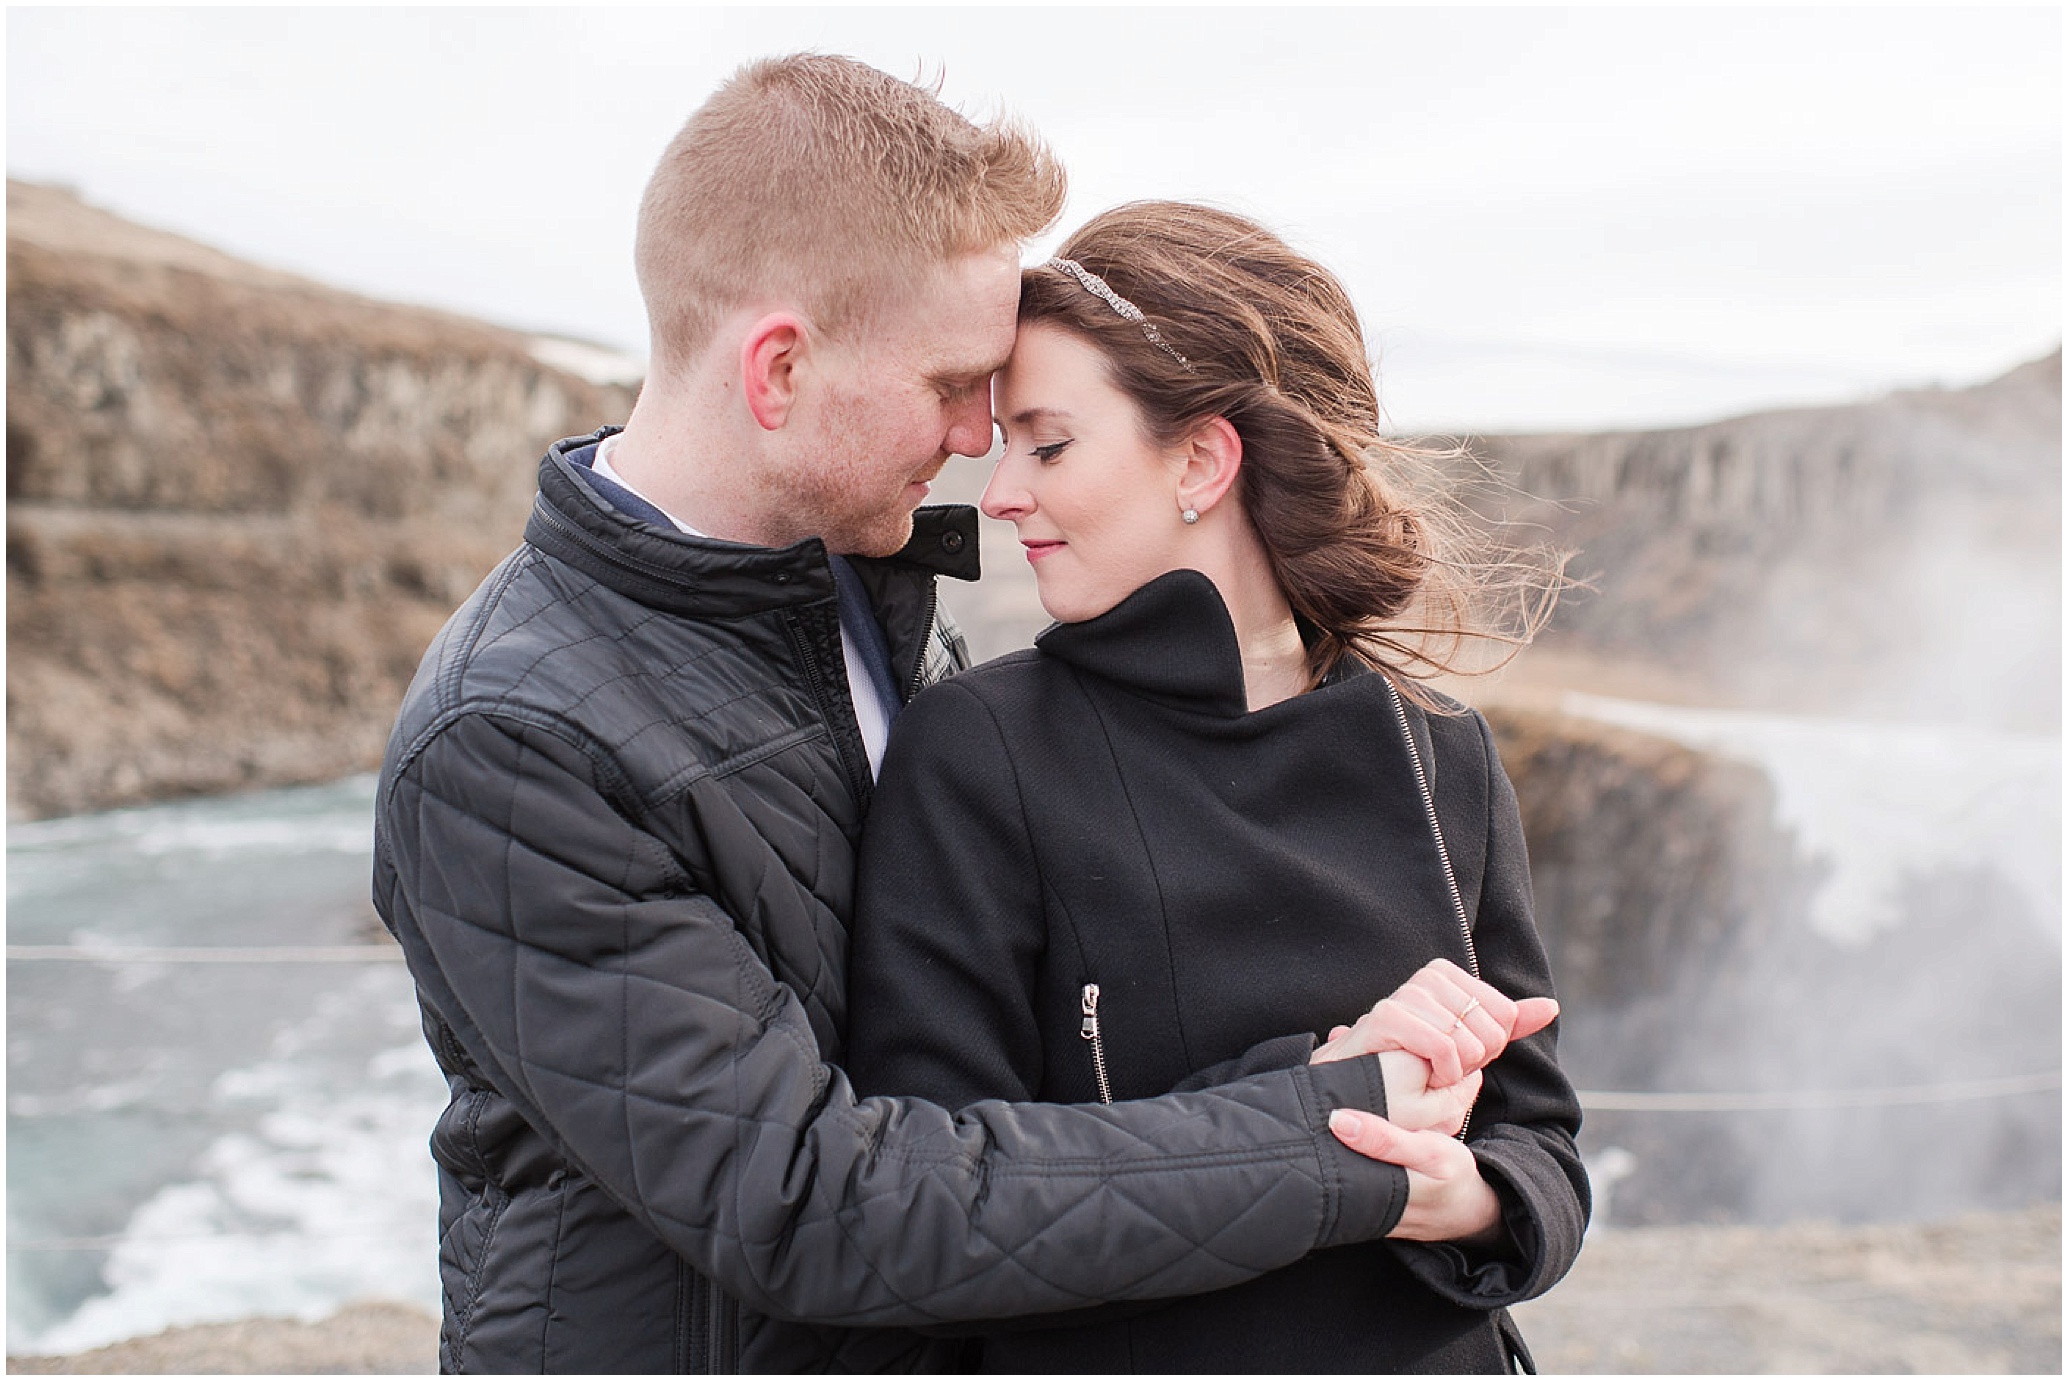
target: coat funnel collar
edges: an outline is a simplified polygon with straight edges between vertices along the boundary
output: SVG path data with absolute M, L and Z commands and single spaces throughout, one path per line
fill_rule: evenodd
M 1052 625 L 1037 638 L 1035 646 L 1073 666 L 1176 709 L 1218 717 L 1239 717 L 1249 712 L 1240 647 L 1231 616 L 1211 579 L 1193 569 L 1171 571 L 1145 584 L 1106 613 L 1078 623 Z

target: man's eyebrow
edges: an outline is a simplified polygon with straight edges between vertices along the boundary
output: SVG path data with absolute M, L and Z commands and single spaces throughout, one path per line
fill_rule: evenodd
M 969 367 L 950 365 L 936 370 L 933 376 L 937 381 L 947 383 L 969 383 L 990 378 L 1005 367 L 1009 356 L 992 363 L 984 363 Z

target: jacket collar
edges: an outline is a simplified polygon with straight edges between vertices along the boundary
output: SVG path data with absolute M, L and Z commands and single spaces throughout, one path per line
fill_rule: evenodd
M 777 549 L 690 536 L 616 510 L 581 477 L 569 455 L 623 429 L 607 426 L 590 435 L 555 442 L 540 464 L 538 495 L 524 535 L 526 542 L 650 607 L 688 616 L 739 616 L 834 599 L 835 589 L 823 542 L 814 537 Z M 978 552 L 975 509 L 959 505 L 924 507 L 914 514 L 914 536 L 900 553 L 874 563 L 967 579 L 977 578 Z
M 1073 666 L 1177 709 L 1218 717 L 1239 717 L 1249 712 L 1240 648 L 1232 619 L 1217 588 L 1204 573 L 1183 568 L 1152 579 L 1105 614 L 1079 623 L 1052 625 L 1037 638 L 1035 646 Z M 1345 657 L 1323 682 L 1328 685 L 1369 670 L 1358 658 Z

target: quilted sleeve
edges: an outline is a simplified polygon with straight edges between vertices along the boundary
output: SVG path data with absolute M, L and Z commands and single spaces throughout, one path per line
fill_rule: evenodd
M 843 1324 L 918 1324 L 1211 1291 L 1294 1261 L 1315 1248 L 1381 1237 L 1399 1217 L 1398 1170 L 1350 1154 L 1325 1129 L 1333 1106 L 1382 1107 L 1375 1060 L 1270 1073 L 1216 1090 L 1108 1107 L 980 1103 L 955 1114 L 913 1099 L 856 1098 L 844 1074 L 821 1061 L 799 1000 L 762 965 L 728 916 L 690 884 L 662 843 L 619 810 L 608 755 L 559 723 L 484 712 L 454 714 L 393 764 L 380 800 L 378 893 L 424 999 L 521 1115 L 667 1244 L 749 1306 L 780 1316 Z
M 1588 1183 L 1574 1144 L 1581 1120 L 1578 1099 L 1556 1060 L 1556 1021 L 1542 1033 L 1510 1046 L 1488 1070 L 1467 1138 L 1486 1179 L 1497 1191 L 1517 1253 L 1481 1258 L 1448 1244 L 1393 1243 L 1408 1268 L 1433 1289 L 1464 1306 L 1492 1309 L 1539 1296 L 1564 1277 L 1578 1254 L 1590 1206 Z M 1473 931 L 1483 978 L 1509 996 L 1553 995 L 1549 965 L 1534 923 L 1528 863 L 1518 804 L 1482 716 L 1470 715 L 1484 760 L 1485 859 Z

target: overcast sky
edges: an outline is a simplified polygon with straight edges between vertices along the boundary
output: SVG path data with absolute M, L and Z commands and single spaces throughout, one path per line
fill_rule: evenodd
M 108 208 L 331 283 L 644 353 L 643 320 L 629 261 L 633 213 L 651 163 L 691 109 L 744 59 L 805 48 L 851 53 L 901 76 L 944 75 L 944 97 L 976 116 L 1009 107 L 1055 144 L 1073 176 L 1069 210 L 1038 253 L 1099 208 L 1145 195 L 1212 200 L 1257 215 L 1343 274 L 1381 356 L 1382 396 L 1396 426 L 1488 430 L 1629 426 L 1697 421 L 1784 402 L 1850 399 L 1902 384 L 1975 382 L 2054 348 L 2061 336 L 2061 20 L 2058 10 L 1308 9 L 1193 8 L 39 9 L 7 11 L 7 159 L 10 176 L 68 184 Z

